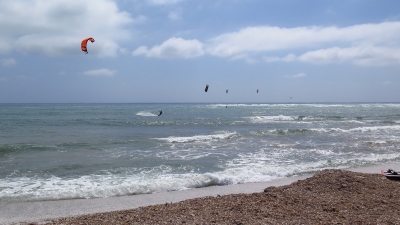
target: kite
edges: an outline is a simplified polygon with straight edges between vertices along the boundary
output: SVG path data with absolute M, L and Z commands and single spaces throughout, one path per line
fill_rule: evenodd
M 226 93 L 228 93 L 228 90 L 226 90 Z
M 209 87 L 209 86 L 210 85 L 206 84 L 205 92 L 207 92 Z
M 259 89 L 257 89 L 256 91 L 258 94 L 259 90 Z
M 95 41 L 94 39 L 90 37 L 91 38 L 86 38 L 82 40 L 81 45 L 81 47 L 82 51 L 86 53 L 87 54 L 88 54 L 87 47 L 87 43 L 89 40 L 93 43 Z

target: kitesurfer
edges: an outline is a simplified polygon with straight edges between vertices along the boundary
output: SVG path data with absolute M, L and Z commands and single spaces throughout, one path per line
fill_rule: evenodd
M 162 110 L 161 112 L 160 110 L 158 115 L 159 117 L 162 113 Z
M 206 93 L 208 90 L 209 86 L 210 85 L 206 84 L 205 91 Z

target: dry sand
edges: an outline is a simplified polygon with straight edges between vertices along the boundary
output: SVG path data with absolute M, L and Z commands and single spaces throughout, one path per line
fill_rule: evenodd
M 392 168 L 396 170 L 400 164 L 389 164 L 370 167 L 352 169 L 352 171 L 338 170 L 325 170 L 313 175 L 262 183 L 203 188 L 184 191 L 135 196 L 100 199 L 55 201 L 4 204 L 0 204 L 0 223 L 5 224 L 23 222 L 43 223 L 47 220 L 47 224 L 319 224 L 400 224 L 400 183 L 388 180 L 379 173 L 381 169 Z M 54 221 L 48 220 L 62 218 Z

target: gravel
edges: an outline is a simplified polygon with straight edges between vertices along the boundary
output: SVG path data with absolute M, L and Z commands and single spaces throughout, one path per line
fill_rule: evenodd
M 191 199 L 175 203 L 168 203 L 127 210 L 93 214 L 59 219 L 46 222 L 46 224 L 171 224 L 309 224 L 400 224 L 400 182 L 392 181 L 379 174 L 371 174 L 339 170 L 324 170 L 309 178 L 297 181 L 289 185 L 277 187 L 273 186 L 266 188 L 264 192 L 248 194 L 236 194 L 212 197 L 206 197 Z

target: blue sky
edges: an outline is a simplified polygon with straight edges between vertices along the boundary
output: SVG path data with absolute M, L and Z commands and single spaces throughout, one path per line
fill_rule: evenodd
M 400 102 L 400 0 L 343 0 L 339 1 L 317 0 L 108 0 L 1 0 L 0 8 L 0 103 L 94 103 L 227 102 Z M 95 43 L 88 43 L 89 54 L 85 55 L 80 48 L 80 41 L 87 37 L 94 37 Z M 203 92 L 206 84 L 210 85 L 208 93 Z

